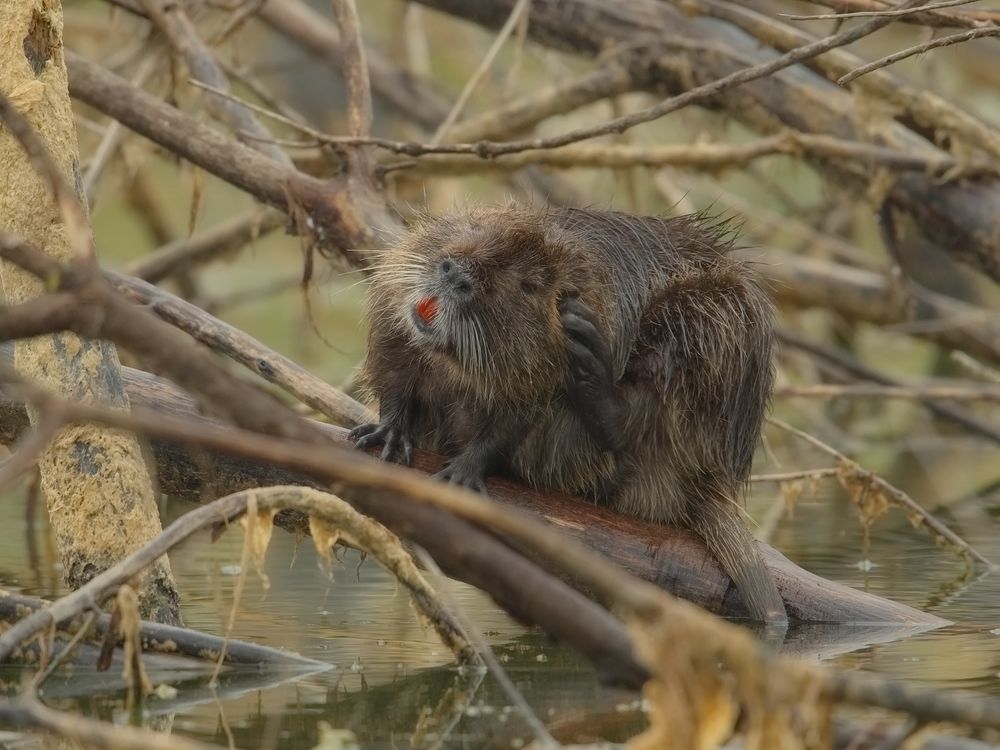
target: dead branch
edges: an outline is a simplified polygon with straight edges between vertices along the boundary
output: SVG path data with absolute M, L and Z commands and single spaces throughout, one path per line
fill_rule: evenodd
M 273 160 L 239 143 L 131 85 L 124 80 L 79 56 L 67 51 L 71 94 L 155 142 L 281 211 L 290 213 L 289 198 L 306 211 L 321 246 L 344 251 L 380 247 L 384 241 L 381 233 L 397 226 L 396 220 L 389 217 L 381 200 L 371 199 L 369 190 L 356 190 L 357 185 L 347 175 L 331 180 L 319 180 Z M 356 266 L 364 263 L 364 254 L 350 251 L 345 257 Z
M 357 11 L 353 0 L 333 0 L 332 4 L 340 35 L 341 68 L 348 92 L 348 133 L 353 136 L 363 137 L 371 135 L 373 119 L 368 67 Z
M 262 210 L 255 208 L 244 214 L 236 217 L 194 237 L 175 240 L 164 245 L 152 253 L 130 264 L 126 269 L 127 274 L 155 284 L 172 275 L 229 254 L 285 225 L 287 220 L 282 212 L 271 209 Z
M 228 78 L 216 62 L 213 53 L 201 39 L 186 13 L 182 5 L 164 0 L 139 0 L 147 15 L 158 29 L 167 37 L 173 50 L 182 57 L 191 74 L 197 79 L 220 89 L 228 90 Z M 259 138 L 267 137 L 270 133 L 244 107 L 225 100 L 213 99 L 208 102 L 209 111 L 236 132 L 247 131 Z M 291 166 L 291 161 L 285 151 L 258 140 L 253 146 L 271 159 L 286 166 Z
M 838 477 L 845 489 L 849 492 L 866 524 L 883 512 L 882 502 L 891 503 L 902 509 L 914 526 L 926 528 L 938 542 L 954 550 L 969 562 L 975 561 L 991 569 L 996 566 L 933 516 L 907 494 L 876 474 L 865 469 L 859 464 L 817 438 L 775 418 L 770 418 L 769 422 L 805 441 L 835 458 L 838 463 Z
M 402 164 L 388 164 L 387 169 L 405 167 L 410 175 L 459 174 L 497 170 L 514 170 L 536 165 L 560 169 L 571 169 L 581 167 L 621 168 L 670 166 L 712 171 L 743 166 L 756 159 L 778 154 L 844 159 L 900 170 L 913 170 L 941 176 L 959 169 L 968 174 L 998 174 L 1000 167 L 985 160 L 963 163 L 944 155 L 923 155 L 820 135 L 785 131 L 778 134 L 742 144 L 713 143 L 700 141 L 687 144 L 659 146 L 651 145 L 643 146 L 612 144 L 583 144 L 568 146 L 555 150 L 531 151 L 498 157 L 485 161 L 474 155 L 478 150 L 475 144 L 452 144 L 445 150 L 426 144 L 392 142 L 392 150 L 421 158 Z
M 187 658 L 214 662 L 222 655 L 227 666 L 272 666 L 282 668 L 292 667 L 310 671 L 328 670 L 329 664 L 304 657 L 286 650 L 280 650 L 249 642 L 230 640 L 223 650 L 223 638 L 212 634 L 160 623 L 145 621 L 139 626 L 143 652 L 182 656 Z M 8 628 L 31 613 L 48 609 L 52 602 L 7 591 L 0 589 L 0 621 Z M 99 645 L 104 639 L 111 622 L 111 615 L 101 612 L 93 621 L 91 632 L 84 634 L 81 640 Z M 56 623 L 57 636 L 69 640 L 83 633 L 85 623 L 77 616 Z M 21 649 L 37 648 L 37 643 L 21 643 Z M 19 653 L 16 649 L 9 658 L 16 661 Z M 29 657 L 25 662 L 38 663 Z
M 831 14 L 799 15 L 787 14 L 778 14 L 782 17 L 797 21 L 812 20 L 841 20 L 859 17 L 886 16 L 897 18 L 927 13 L 944 8 L 949 8 L 969 4 L 978 0 L 940 0 L 936 2 L 931 2 L 921 7 L 904 9 L 892 9 L 846 12 Z
M 293 396 L 338 424 L 350 426 L 374 421 L 374 415 L 369 409 L 242 331 L 206 313 L 198 307 L 140 280 L 112 272 L 106 272 L 106 277 L 116 289 L 134 302 L 141 304 L 163 320 L 180 329 L 214 350 L 239 362 L 266 380 L 277 385 Z
M 303 487 L 271 487 L 249 490 L 225 497 L 185 514 L 155 538 L 118 563 L 68 595 L 24 617 L 0 635 L 0 663 L 8 659 L 13 650 L 48 626 L 65 622 L 82 614 L 85 610 L 100 606 L 124 585 L 161 557 L 196 532 L 222 523 L 227 525 L 248 512 L 248 501 L 255 499 L 258 511 L 296 509 L 321 519 L 363 549 L 372 553 L 410 592 L 415 604 L 434 626 L 443 641 L 461 661 L 471 659 L 473 654 L 452 617 L 437 601 L 434 592 L 413 567 L 407 568 L 401 549 L 392 549 L 393 534 L 362 516 L 335 497 Z M 326 534 L 322 539 L 314 538 L 317 544 L 329 544 L 336 541 Z M 218 657 L 223 660 L 224 648 Z
M 881 68 L 887 67 L 909 57 L 935 49 L 984 37 L 993 36 L 1000 36 L 1000 25 L 995 27 L 979 28 L 934 39 L 927 42 L 904 49 L 871 62 L 856 69 L 838 79 L 837 84 L 846 85 L 859 78 Z
M 936 27 L 966 26 L 972 27 L 986 23 L 1000 23 L 1000 13 L 989 10 L 977 10 L 957 12 L 946 12 L 940 9 L 966 3 L 947 2 L 929 3 L 926 9 L 921 8 L 901 12 L 882 0 L 817 0 L 817 4 L 834 9 L 838 13 L 832 18 L 845 18 L 860 14 L 869 15 L 880 14 L 891 14 L 897 16 L 901 22 Z M 792 20 L 805 20 L 811 18 L 820 18 L 824 16 L 785 16 Z M 966 0 L 971 3 L 976 0 Z
M 811 398 L 827 399 L 840 397 L 917 400 L 944 400 L 1000 402 L 1000 388 L 935 385 L 912 385 L 898 386 L 876 385 L 841 385 L 815 384 L 813 385 L 793 385 L 777 386 L 774 392 L 777 397 Z
M 823 260 L 800 257 L 774 250 L 754 254 L 761 263 L 760 270 L 771 280 L 773 295 L 783 303 L 803 307 L 824 307 L 850 319 L 888 326 L 911 321 L 928 322 L 927 326 L 913 330 L 914 334 L 949 348 L 958 349 L 991 362 L 1000 362 L 1000 321 L 993 312 L 910 284 L 906 296 L 894 293 L 886 276 Z
M 845 352 L 815 342 L 786 330 L 782 330 L 777 333 L 782 346 L 804 352 L 817 359 L 828 367 L 832 366 L 837 371 L 885 386 L 896 387 L 903 385 L 899 381 L 852 358 Z M 954 405 L 929 401 L 921 403 L 927 410 L 936 415 L 981 435 L 1000 443 L 1000 429 L 992 423 L 979 419 L 964 409 Z M 955 355 L 968 356 L 961 352 L 954 352 Z

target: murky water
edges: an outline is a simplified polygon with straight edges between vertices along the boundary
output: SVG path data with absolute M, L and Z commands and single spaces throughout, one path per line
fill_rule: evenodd
M 362 747 L 517 747 L 531 739 L 531 729 L 490 675 L 456 670 L 434 634 L 421 628 L 404 592 L 376 565 L 349 553 L 330 578 L 308 540 L 297 545 L 287 534 L 276 532 L 266 566 L 269 588 L 250 572 L 233 637 L 289 649 L 331 665 L 328 671 L 295 679 L 234 673 L 213 694 L 203 674 L 175 684 L 177 696 L 149 699 L 146 722 L 152 726 L 219 744 L 247 748 L 310 748 L 316 744 L 319 721 L 354 732 Z M 815 573 L 930 611 L 955 622 L 953 626 L 899 641 L 854 649 L 829 658 L 840 666 L 872 671 L 920 685 L 967 688 L 1000 695 L 1000 574 L 970 572 L 951 552 L 937 548 L 899 516 L 890 516 L 874 525 L 867 554 L 854 515 L 839 491 L 803 501 L 775 527 L 772 542 L 794 560 Z M 633 694 L 600 687 L 584 659 L 513 622 L 485 596 L 466 586 L 449 581 L 450 593 L 491 644 L 515 685 L 553 733 L 563 740 L 625 739 L 642 726 L 643 719 Z M 171 555 L 188 627 L 224 633 L 239 567 L 241 535 L 232 531 L 214 544 L 202 533 Z M 30 565 L 21 497 L 8 497 L 0 506 L 0 523 L 6 529 L 0 551 L 0 585 L 51 598 L 61 592 L 45 527 L 35 529 L 37 566 Z M 95 693 L 96 680 L 115 679 L 77 668 L 71 677 L 57 677 L 47 682 L 45 696 L 51 703 L 109 721 L 126 722 L 121 694 L 112 685 Z M 996 521 L 981 501 L 958 505 L 941 516 L 985 555 L 1000 560 Z M 173 517 L 191 506 L 174 502 L 167 511 Z M 758 501 L 774 493 L 765 486 L 757 489 Z

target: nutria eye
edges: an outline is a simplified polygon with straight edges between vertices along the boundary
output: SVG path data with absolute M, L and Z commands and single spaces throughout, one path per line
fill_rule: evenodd
M 521 280 L 521 290 L 528 294 L 532 294 L 538 291 L 539 285 L 535 282 L 527 279 Z

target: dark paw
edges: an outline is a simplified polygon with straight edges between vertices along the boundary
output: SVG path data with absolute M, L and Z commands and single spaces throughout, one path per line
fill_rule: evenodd
M 610 345 L 602 331 L 596 315 L 579 298 L 571 297 L 562 301 L 559 305 L 568 359 L 567 393 L 571 405 L 592 438 L 603 450 L 620 451 L 625 447 L 624 422 L 625 408 L 616 383 Z
M 390 461 L 399 454 L 401 463 L 409 466 L 412 460 L 413 444 L 412 439 L 406 430 L 392 423 L 381 423 L 377 424 L 364 424 L 352 429 L 348 437 L 355 442 L 355 447 L 362 450 L 381 444 L 383 448 L 380 456 L 381 460 Z
M 613 366 L 611 350 L 606 338 L 602 332 L 596 315 L 578 297 L 570 297 L 560 301 L 559 310 L 569 356 L 571 373 L 584 381 L 605 381 L 609 383 L 613 382 Z
M 483 494 L 487 494 L 486 479 L 486 472 L 483 468 L 465 460 L 459 456 L 449 462 L 441 471 L 434 475 L 434 478 L 464 487 Z

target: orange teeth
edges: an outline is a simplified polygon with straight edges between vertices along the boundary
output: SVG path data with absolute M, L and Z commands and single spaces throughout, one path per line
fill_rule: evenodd
M 418 315 L 425 324 L 430 325 L 436 316 L 438 309 L 438 298 L 433 296 L 429 296 L 418 301 L 415 308 Z

